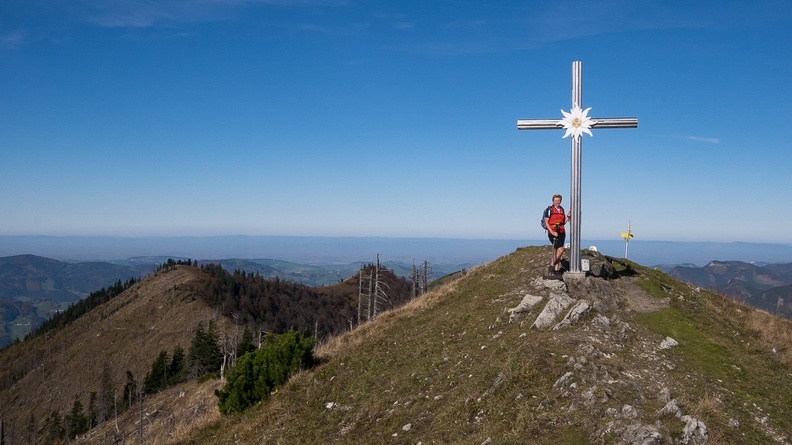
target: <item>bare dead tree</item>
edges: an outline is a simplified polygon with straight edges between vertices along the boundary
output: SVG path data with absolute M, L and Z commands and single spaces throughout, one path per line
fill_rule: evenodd
M 358 280 L 359 281 L 358 298 L 357 322 L 357 326 L 361 324 L 362 301 L 363 297 L 363 274 L 364 268 L 362 263 L 361 263 Z
M 380 277 L 380 272 L 381 266 L 379 253 L 377 255 L 377 259 L 375 267 L 375 273 L 374 284 L 375 288 L 373 298 L 373 314 L 372 318 L 375 318 L 378 314 L 379 303 L 390 303 L 386 290 L 387 288 L 389 291 L 389 287 Z
M 239 314 L 233 312 L 232 316 L 234 320 L 235 326 L 235 331 L 233 341 L 233 347 L 231 357 L 231 361 L 230 366 L 233 367 L 236 365 L 236 361 L 238 357 L 239 335 Z
M 412 298 L 422 295 L 428 291 L 429 275 L 429 269 L 428 261 L 424 260 L 424 264 L 422 269 L 420 271 L 416 268 L 415 261 L 413 261 L 412 273 Z
M 418 276 L 414 258 L 413 260 L 411 275 L 411 299 L 415 299 L 418 295 Z
M 139 415 L 138 436 L 138 444 L 143 445 L 143 423 L 144 419 L 143 400 L 143 385 L 138 385 L 141 387 L 138 389 L 139 393 L 138 395 L 139 399 Z
M 368 280 L 368 289 L 366 302 L 367 308 L 366 306 L 367 318 L 366 316 L 367 321 L 371 320 L 373 317 L 372 311 L 373 307 L 372 301 L 373 295 L 373 271 L 369 269 Z
M 222 341 L 222 349 L 223 361 L 221 365 L 220 374 L 220 381 L 224 383 L 224 373 L 229 360 L 228 358 L 231 353 L 229 346 L 229 341 L 227 335 L 223 332 Z
M 114 394 L 114 416 L 115 430 L 117 434 L 119 432 L 118 417 L 117 399 L 118 391 L 119 390 L 115 389 Z
M 425 293 L 428 291 L 429 281 L 429 276 L 430 268 L 427 260 L 424 260 L 424 265 L 422 279 L 421 281 L 422 285 L 422 290 L 421 294 Z

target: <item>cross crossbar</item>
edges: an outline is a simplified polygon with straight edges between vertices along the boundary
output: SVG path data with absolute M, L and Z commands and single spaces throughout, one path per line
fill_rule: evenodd
M 626 117 L 624 118 L 590 118 L 597 123 L 591 126 L 592 129 L 619 128 L 638 128 L 638 120 L 634 117 Z M 558 119 L 518 119 L 517 124 L 517 130 L 558 129 L 564 128 Z

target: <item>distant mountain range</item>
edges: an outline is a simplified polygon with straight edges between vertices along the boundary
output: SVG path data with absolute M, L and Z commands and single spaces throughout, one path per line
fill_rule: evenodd
M 713 290 L 749 305 L 792 320 L 792 263 L 778 264 L 757 265 L 738 261 L 712 261 L 703 267 L 684 265 L 672 267 L 667 273 L 678 280 Z
M 156 264 L 132 264 L 124 265 L 105 262 L 91 262 L 69 263 L 32 255 L 19 255 L 0 258 L 0 347 L 9 344 L 16 338 L 21 338 L 56 312 L 102 288 L 110 286 L 120 280 L 125 281 L 131 278 L 137 279 L 150 273 L 156 268 Z
M 526 234 L 531 238 L 518 239 L 391 238 L 383 237 L 253 236 L 105 237 L 79 236 L 0 236 L 0 257 L 22 254 L 29 254 L 66 261 L 115 261 L 121 259 L 155 256 L 159 257 L 208 259 L 227 258 L 271 258 L 303 264 L 339 264 L 371 261 L 379 253 L 385 260 L 409 263 L 426 260 L 435 265 L 446 263 L 467 263 L 480 264 L 494 260 L 521 247 L 533 245 L 547 245 L 547 240 L 538 226 Z M 792 244 L 733 242 L 706 242 L 650 241 L 636 238 L 629 243 L 629 259 L 644 265 L 668 264 L 673 265 L 687 263 L 703 266 L 712 260 L 735 260 L 760 264 L 792 262 Z M 595 246 L 603 254 L 618 258 L 625 254 L 625 244 L 620 237 L 606 240 L 581 239 L 581 247 Z
M 65 262 L 34 255 L 19 255 L 0 258 L 0 348 L 24 336 L 58 311 L 98 290 L 111 286 L 118 281 L 143 278 L 155 271 L 157 267 L 173 257 L 159 256 L 136 257 L 125 260 L 109 262 Z M 270 259 L 223 259 L 197 261 L 199 265 L 211 263 L 220 265 L 230 272 L 237 270 L 258 274 L 266 278 L 276 277 L 293 282 L 318 287 L 337 283 L 358 273 L 361 262 L 322 265 L 300 264 L 287 261 Z M 426 263 L 427 275 L 431 280 L 474 265 L 469 263 L 435 265 Z M 384 260 L 381 264 L 398 276 L 409 278 L 412 273 L 412 265 Z M 376 254 L 367 263 L 376 262 Z M 425 267 L 422 263 L 415 266 L 419 269 Z

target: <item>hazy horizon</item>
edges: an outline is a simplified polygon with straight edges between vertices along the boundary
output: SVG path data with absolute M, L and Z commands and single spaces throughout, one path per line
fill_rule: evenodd
M 149 236 L 145 237 L 99 236 L 0 236 L 0 257 L 31 254 L 63 261 L 107 261 L 149 256 L 198 259 L 272 259 L 315 264 L 341 262 L 374 261 L 378 253 L 384 261 L 419 262 L 424 260 L 440 264 L 484 263 L 510 253 L 519 247 L 548 244 L 546 240 L 380 237 L 276 236 L 229 235 L 223 236 Z M 629 243 L 628 258 L 646 266 L 689 263 L 701 266 L 713 260 L 770 263 L 792 263 L 792 244 L 774 243 L 661 241 L 634 240 Z M 623 240 L 584 240 L 580 243 L 584 249 L 594 245 L 601 253 L 618 258 L 624 257 L 625 245 Z

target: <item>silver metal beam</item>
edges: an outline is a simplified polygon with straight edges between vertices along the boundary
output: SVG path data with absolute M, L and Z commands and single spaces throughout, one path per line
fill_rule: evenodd
M 570 267 L 569 272 L 576 274 L 581 272 L 580 249 L 581 233 L 580 235 L 581 219 L 581 167 L 582 145 L 582 136 L 578 137 L 571 137 L 571 192 L 570 209 L 572 218 L 570 222 L 571 226 L 570 233 Z M 572 63 L 572 104 L 570 108 L 577 106 L 584 110 L 582 99 L 582 64 L 579 60 Z
M 634 117 L 612 118 L 600 118 L 592 117 L 591 119 L 596 122 L 591 128 L 601 129 L 616 128 L 638 128 L 638 120 Z M 560 119 L 517 119 L 517 130 L 523 130 L 552 129 L 560 129 L 564 126 L 560 123 Z

